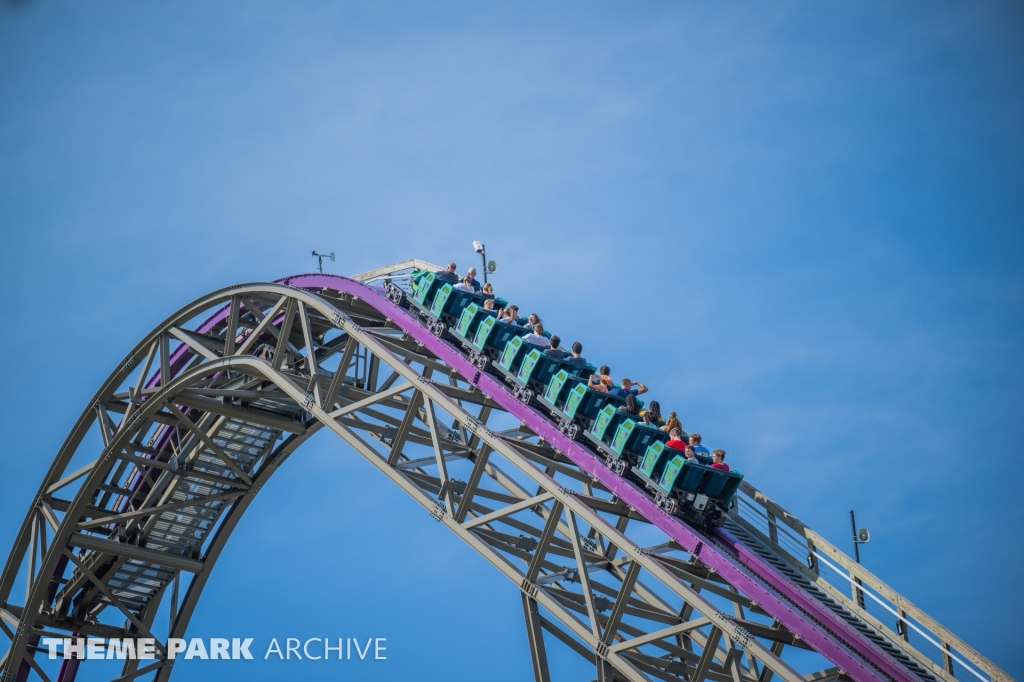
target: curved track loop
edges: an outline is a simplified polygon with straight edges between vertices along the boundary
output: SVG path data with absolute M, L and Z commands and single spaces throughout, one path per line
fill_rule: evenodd
M 161 652 L 166 638 L 183 636 L 217 558 L 242 514 L 273 473 L 310 436 L 326 426 L 519 586 L 536 680 L 548 681 L 545 632 L 592 662 L 598 679 L 767 682 L 775 675 L 787 682 L 866 681 L 931 682 L 934 678 L 906 667 L 725 531 L 709 538 L 656 508 L 645 494 L 607 469 L 591 451 L 562 435 L 542 413 L 517 401 L 500 379 L 477 371 L 458 348 L 431 335 L 413 315 L 388 301 L 379 290 L 355 280 L 325 275 L 301 275 L 277 282 L 236 285 L 205 296 L 178 311 L 139 343 L 98 392 L 64 443 L 32 504 L 0 580 L 0 627 L 12 641 L 3 663 L 4 680 L 74 680 L 79 661 L 50 661 L 36 654 L 40 636 L 155 637 L 159 653 L 154 661 L 126 661 L 118 679 L 168 679 L 174 666 Z M 784 654 L 794 650 L 817 651 L 820 671 L 798 671 Z M 162 600 L 168 613 L 166 627 L 153 624 Z M 13 589 L 23 581 L 26 587 L 21 606 Z

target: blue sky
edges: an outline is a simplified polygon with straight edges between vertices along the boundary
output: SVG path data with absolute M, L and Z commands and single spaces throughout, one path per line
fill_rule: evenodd
M 1024 608 L 1020 444 L 1024 438 L 1024 239 L 1024 11 L 1014 3 L 505 3 L 81 3 L 34 0 L 0 6 L 0 278 L 7 303 L 0 402 L 0 546 L 7 547 L 54 452 L 98 386 L 137 340 L 182 304 L 223 285 L 310 271 L 312 248 L 338 252 L 333 272 L 351 274 L 409 257 L 473 264 L 470 240 L 482 239 L 498 265 L 497 292 L 542 316 L 561 337 L 583 341 L 588 358 L 641 381 L 756 485 L 842 547 L 849 545 L 848 509 L 874 534 L 862 557 L 869 568 L 1020 680 L 1024 675 L 1017 614 Z M 322 434 L 290 461 L 241 522 L 192 623 L 195 635 L 387 636 L 390 660 L 342 671 L 304 664 L 307 679 L 478 679 L 482 666 L 502 661 L 490 679 L 525 679 L 530 673 L 517 590 L 336 441 Z M 270 576 L 287 578 L 270 607 L 258 597 Z M 275 679 L 282 669 L 256 664 L 251 679 Z M 217 667 L 197 666 L 189 679 L 211 679 Z M 309 495 L 313 482 L 328 481 L 330 493 Z

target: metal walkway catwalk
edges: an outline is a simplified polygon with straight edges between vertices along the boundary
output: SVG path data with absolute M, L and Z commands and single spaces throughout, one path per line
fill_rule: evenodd
M 352 278 L 315 274 L 225 288 L 183 307 L 140 342 L 99 389 L 58 452 L 29 509 L 0 579 L 0 629 L 11 642 L 0 663 L 3 680 L 74 680 L 85 660 L 48 660 L 40 638 L 78 636 L 157 641 L 153 660 L 126 660 L 116 679 L 168 679 L 175 664 L 164 655 L 167 638 L 183 636 L 219 554 L 253 498 L 278 467 L 314 433 L 327 427 L 507 576 L 520 592 L 535 680 L 548 681 L 547 649 L 557 642 L 590 661 L 596 680 L 719 682 L 827 682 L 834 679 L 861 682 L 1009 682 L 1005 673 L 746 482 L 724 527 L 709 536 L 657 508 L 646 493 L 613 473 L 588 445 L 568 439 L 544 413 L 519 401 L 500 377 L 478 371 L 461 348 L 430 333 L 415 313 L 397 306 L 381 293 L 384 281 L 407 288 L 410 270 L 436 266 L 409 260 Z

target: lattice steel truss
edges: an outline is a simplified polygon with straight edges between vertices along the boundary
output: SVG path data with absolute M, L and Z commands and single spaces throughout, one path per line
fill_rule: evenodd
M 546 648 L 559 641 L 592 663 L 597 680 L 720 682 L 825 682 L 832 680 L 919 682 L 953 681 L 952 659 L 934 662 L 876 619 L 799 557 L 826 551 L 860 586 L 884 595 L 878 580 L 843 563 L 844 556 L 747 485 L 744 501 L 769 522 L 759 529 L 756 516 L 734 509 L 727 531 L 709 538 L 656 509 L 640 491 L 615 476 L 579 443 L 570 442 L 532 408 L 517 402 L 498 379 L 477 372 L 455 347 L 431 336 L 410 313 L 391 304 L 370 284 L 385 278 L 400 284 L 410 268 L 430 265 L 413 260 L 350 279 L 321 275 L 228 287 L 185 306 L 140 342 L 101 387 L 59 451 L 23 523 L 0 581 L 0 628 L 12 642 L 2 661 L 3 680 L 74 680 L 79 663 L 38 657 L 40 637 L 80 634 L 108 638 L 155 637 L 159 654 L 153 662 L 126 661 L 118 679 L 169 679 L 174 664 L 164 656 L 167 637 L 182 637 L 224 544 L 259 490 L 293 451 L 323 427 L 331 430 L 519 586 L 536 681 L 549 680 Z M 1009 680 L 1008 676 L 936 624 L 924 623 L 952 657 L 965 657 L 987 680 Z M 806 542 L 795 554 L 779 541 L 780 520 Z M 168 627 L 154 625 L 155 612 L 165 599 L 171 607 Z M 905 601 L 899 608 L 907 622 L 925 623 Z M 103 448 L 96 452 L 88 435 L 98 433 Z

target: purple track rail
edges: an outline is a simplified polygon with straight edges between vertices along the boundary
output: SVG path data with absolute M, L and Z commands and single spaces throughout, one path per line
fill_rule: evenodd
M 635 509 L 685 549 L 754 601 L 766 612 L 857 682 L 921 682 L 918 678 L 822 604 L 768 564 L 728 533 L 719 529 L 713 542 L 687 524 L 657 508 L 647 494 L 628 481 L 614 474 L 590 451 L 560 433 L 546 415 L 518 401 L 503 382 L 493 376 L 479 372 L 459 349 L 433 335 L 410 313 L 389 301 L 381 292 L 365 284 L 339 276 L 314 273 L 287 277 L 275 282 L 303 289 L 328 289 L 353 295 L 386 315 L 400 328 L 414 338 L 510 413 L 559 450 L 623 501 Z M 197 332 L 209 332 L 227 319 L 229 306 L 225 305 L 199 326 Z M 183 345 L 172 354 L 170 366 L 174 375 L 187 361 L 192 352 Z M 76 676 L 77 666 L 62 667 L 57 682 L 72 682 Z M 156 386 L 160 381 L 159 370 L 146 386 Z
M 895 660 L 821 603 L 764 561 L 727 532 L 718 529 L 714 543 L 679 519 L 659 510 L 647 494 L 628 481 L 614 474 L 591 452 L 559 432 L 546 415 L 518 401 L 500 379 L 478 371 L 459 349 L 431 334 L 407 311 L 393 304 L 379 291 L 361 283 L 338 276 L 310 274 L 290 277 L 278 281 L 299 288 L 326 288 L 354 295 L 390 318 L 393 322 L 502 406 L 506 410 L 563 453 L 622 500 L 637 510 L 684 548 L 754 601 L 769 614 L 857 682 L 884 681 L 887 677 L 898 682 L 920 682 L 919 678 Z

